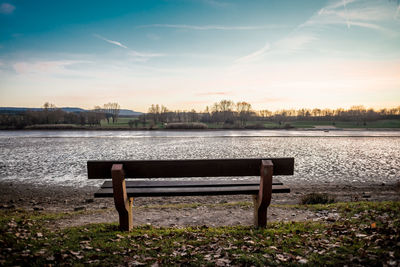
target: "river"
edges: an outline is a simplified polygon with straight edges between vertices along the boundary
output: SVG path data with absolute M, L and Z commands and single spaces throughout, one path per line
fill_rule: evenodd
M 295 157 L 295 175 L 279 177 L 286 184 L 306 183 L 310 185 L 324 183 L 347 184 L 390 184 L 400 180 L 400 131 L 302 131 L 268 130 L 246 131 L 235 130 L 219 131 L 0 131 L 0 180 L 21 183 L 43 184 L 82 187 L 92 185 L 98 185 L 100 181 L 87 180 L 86 160 L 155 159 L 199 159 L 220 158 Z

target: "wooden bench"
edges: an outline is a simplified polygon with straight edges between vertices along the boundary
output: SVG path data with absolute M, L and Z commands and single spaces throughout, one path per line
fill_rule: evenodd
M 293 175 L 294 167 L 294 158 L 273 158 L 269 159 L 218 159 L 196 160 L 154 160 L 112 161 L 87 161 L 88 179 L 103 179 L 112 178 L 112 181 L 105 181 L 101 187 L 94 195 L 97 198 L 113 197 L 119 215 L 120 229 L 131 231 L 133 224 L 132 206 L 134 197 L 179 196 L 237 195 L 249 194 L 254 196 L 254 224 L 259 227 L 265 227 L 267 222 L 267 208 L 271 201 L 271 193 L 289 193 L 291 189 L 284 187 L 280 182 L 273 182 L 273 175 Z M 239 176 L 260 176 L 255 180 L 225 180 L 217 177 L 237 177 Z M 150 178 L 182 178 L 185 177 L 210 177 L 199 181 L 187 179 L 173 180 L 169 179 L 146 179 Z M 141 180 L 125 181 L 125 178 L 136 178 Z

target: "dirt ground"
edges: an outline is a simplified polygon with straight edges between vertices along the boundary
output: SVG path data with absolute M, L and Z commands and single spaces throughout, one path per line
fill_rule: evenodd
M 253 209 L 251 205 L 229 205 L 229 203 L 245 202 L 252 203 L 252 197 L 248 195 L 241 196 L 218 196 L 196 197 L 169 197 L 139 198 L 134 200 L 134 225 L 150 224 L 156 226 L 192 226 L 201 225 L 214 226 L 253 225 Z M 93 195 L 97 188 L 88 187 L 84 188 L 60 187 L 41 187 L 24 184 L 19 184 L 7 182 L 0 182 L 0 209 L 13 209 L 20 208 L 42 212 L 67 212 L 80 211 L 66 218 L 58 220 L 51 226 L 58 228 L 81 225 L 92 223 L 111 222 L 118 222 L 118 215 L 114 207 L 113 199 L 94 199 Z M 338 201 L 383 201 L 387 200 L 400 201 L 400 189 L 399 184 L 386 185 L 382 184 L 353 186 L 349 185 L 329 185 L 307 186 L 289 185 L 292 193 L 284 194 L 273 194 L 272 205 L 268 211 L 268 221 L 298 221 L 327 219 L 333 221 L 338 214 L 334 213 L 314 212 L 286 207 L 273 206 L 275 204 L 298 204 L 302 196 L 311 192 L 326 193 L 334 197 Z M 195 206 L 174 204 L 194 204 L 201 203 Z M 168 203 L 169 207 L 162 207 Z

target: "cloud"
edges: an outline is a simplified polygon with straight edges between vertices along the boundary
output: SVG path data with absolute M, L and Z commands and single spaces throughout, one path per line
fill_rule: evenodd
M 355 2 L 358 0 L 338 0 L 340 1 L 336 1 L 330 4 L 323 8 L 324 9 L 333 9 L 341 7 L 343 7 L 343 5 L 349 4 L 353 2 Z
M 146 33 L 146 36 L 148 39 L 156 41 L 160 39 L 160 36 L 157 35 L 152 33 L 148 33 L 147 35 Z
M 128 50 L 128 55 L 134 58 L 132 59 L 137 62 L 145 62 L 149 60 L 151 58 L 165 56 L 165 54 L 157 53 L 146 53 L 140 52 L 130 49 L 126 46 L 116 41 L 110 40 L 97 34 L 94 34 L 94 36 L 100 39 L 110 43 L 121 47 Z
M 178 29 L 197 30 L 220 30 L 233 31 L 237 30 L 241 31 L 256 30 L 270 29 L 283 28 L 288 26 L 280 25 L 275 25 L 253 26 L 232 26 L 210 25 L 196 25 L 176 24 L 151 24 L 147 25 L 140 25 L 135 28 L 151 28 L 155 27 L 162 28 L 174 28 Z
M 212 0 L 202 0 L 203 3 L 210 5 L 214 7 L 218 7 L 218 8 L 230 6 L 232 4 L 228 2 L 227 2 Z
M 231 93 L 229 92 L 224 91 L 221 91 L 217 92 L 207 92 L 195 94 L 198 96 L 203 96 L 218 95 L 227 95 Z
M 325 25 L 346 25 L 348 29 L 352 26 L 362 27 L 378 31 L 390 35 L 395 35 L 394 31 L 386 28 L 378 24 L 389 20 L 396 17 L 396 12 L 391 3 L 385 4 L 381 2 L 375 1 L 370 2 L 366 1 L 361 2 L 353 0 L 340 0 L 319 10 L 316 14 L 301 26 L 301 27 Z
M 270 49 L 270 44 L 266 42 L 265 46 L 258 50 L 250 54 L 237 59 L 236 61 L 235 59 L 235 63 L 246 63 L 258 60 L 264 56 Z
M 362 7 L 364 8 L 352 9 L 335 10 L 324 8 L 318 11 L 318 15 L 321 16 L 335 16 L 343 19 L 347 19 L 347 18 L 355 20 L 370 21 L 378 21 L 385 20 L 388 18 L 387 13 L 391 11 L 390 10 L 386 8 L 385 9 L 374 7 Z
M 66 70 L 65 67 L 68 66 L 79 63 L 84 63 L 85 61 L 64 60 L 61 60 L 57 61 L 39 61 L 31 63 L 32 62 L 17 62 L 13 64 L 13 67 L 15 71 L 19 74 L 40 73 L 62 73 Z
M 133 50 L 131 50 L 127 53 L 134 58 L 134 61 L 141 62 L 145 62 L 152 58 L 165 56 L 165 54 L 159 53 L 146 53 L 140 52 Z
M 310 34 L 299 34 L 290 36 L 287 37 L 282 39 L 275 43 L 274 47 L 281 50 L 294 51 L 300 50 L 301 49 L 307 44 L 317 39 L 314 35 Z
M 129 54 L 136 57 L 156 57 L 165 56 L 165 54 L 157 53 L 146 53 L 138 52 L 134 50 L 130 50 Z
M 308 34 L 294 34 L 284 38 L 274 43 L 272 46 L 267 42 L 264 46 L 258 50 L 248 55 L 239 58 L 235 60 L 235 63 L 247 63 L 257 61 L 261 59 L 268 53 L 273 52 L 277 52 L 292 53 L 302 49 L 307 44 L 317 39 L 314 35 Z
M 123 48 L 128 49 L 128 47 L 124 45 L 117 41 L 110 40 L 100 35 L 96 34 L 94 34 L 94 36 L 109 43 L 116 45 Z
M 292 99 L 288 97 L 265 97 L 258 100 L 253 100 L 252 103 L 257 104 L 278 103 L 290 102 Z
M 2 3 L 0 6 L 0 14 L 12 14 L 14 11 L 16 7 L 8 3 Z

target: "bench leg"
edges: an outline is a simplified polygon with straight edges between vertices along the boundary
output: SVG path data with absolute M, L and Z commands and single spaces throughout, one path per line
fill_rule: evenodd
M 254 196 L 253 200 L 254 202 L 254 222 L 255 226 L 260 227 L 266 227 L 267 221 L 267 209 L 270 204 L 271 200 L 272 192 L 272 182 L 273 168 L 273 164 L 271 160 L 263 160 L 261 165 L 260 174 L 260 185 L 259 194 Z
M 118 212 L 119 216 L 120 229 L 124 231 L 130 231 L 133 226 L 133 216 L 132 214 L 133 198 L 129 198 L 127 197 L 125 181 L 123 168 L 122 164 L 114 164 L 111 171 L 112 175 L 113 191 L 115 205 Z

